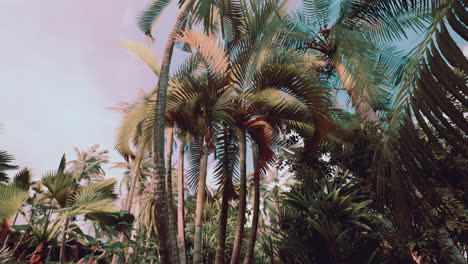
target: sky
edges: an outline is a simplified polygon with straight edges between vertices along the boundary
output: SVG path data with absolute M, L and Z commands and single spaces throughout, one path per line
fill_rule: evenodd
M 69 160 L 76 158 L 72 147 L 85 150 L 95 144 L 100 144 L 102 149 L 109 149 L 112 161 L 123 161 L 113 149 L 114 133 L 120 119 L 119 114 L 104 108 L 115 105 L 119 102 L 132 100 L 136 97 L 138 89 L 149 91 L 156 85 L 156 79 L 153 73 L 135 57 L 120 48 L 116 42 L 126 39 L 145 42 L 145 37 L 136 27 L 136 18 L 139 11 L 143 9 L 150 0 L 0 0 L 0 122 L 3 126 L 0 131 L 0 148 L 14 155 L 16 159 L 15 164 L 24 167 L 32 168 L 36 177 L 58 166 L 61 155 L 65 152 Z M 156 33 L 155 52 L 161 57 L 166 37 L 173 23 L 177 8 L 175 0 L 166 11 L 159 25 L 152 31 Z M 107 175 L 120 178 L 120 171 L 107 170 Z M 468 55 L 468 46 L 464 45 L 464 53 Z
M 16 159 L 15 164 L 25 167 L 32 168 L 36 177 L 47 171 L 57 167 L 62 154 L 66 153 L 68 160 L 75 159 L 73 147 L 85 150 L 95 144 L 100 144 L 101 148 L 110 150 L 112 161 L 123 161 L 113 149 L 114 133 L 120 119 L 120 115 L 105 108 L 119 102 L 133 100 L 136 96 L 139 88 L 149 92 L 155 85 L 157 80 L 152 72 L 137 58 L 120 48 L 116 43 L 120 40 L 129 39 L 144 43 L 146 38 L 136 27 L 136 15 L 147 5 L 147 0 L 0 0 L 0 122 L 2 126 L 0 133 L 0 149 L 14 155 Z M 172 25 L 177 7 L 174 1 L 158 26 L 154 30 L 163 37 L 156 35 L 155 52 L 161 55 L 167 33 Z M 108 171 L 108 175 L 116 176 L 117 171 Z

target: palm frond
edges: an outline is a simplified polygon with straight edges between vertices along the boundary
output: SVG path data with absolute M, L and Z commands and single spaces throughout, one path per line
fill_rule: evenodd
M 63 209 L 66 205 L 71 190 L 75 185 L 75 179 L 72 173 L 70 172 L 51 171 L 44 174 L 41 180 L 42 184 L 47 187 L 52 196 L 58 203 Z
M 449 1 L 449 3 L 438 10 L 434 21 L 428 28 L 424 40 L 410 53 L 408 61 L 400 72 L 400 89 L 394 99 L 394 110 L 391 126 L 397 127 L 408 122 L 408 114 L 415 117 L 422 130 L 433 142 L 437 142 L 434 138 L 434 134 L 429 127 L 434 127 L 437 133 L 443 137 L 455 149 L 464 149 L 457 144 L 468 134 L 468 125 L 463 109 L 453 106 L 459 104 L 467 106 L 468 91 L 466 87 L 466 79 L 456 73 L 457 68 L 464 72 L 468 72 L 468 61 L 463 54 L 460 48 L 456 45 L 452 35 L 448 33 L 447 24 L 458 25 L 463 22 L 453 18 L 462 10 L 456 8 L 461 5 L 458 1 Z M 461 36 L 463 32 L 456 25 L 453 31 Z M 448 23 L 446 19 L 447 15 L 452 17 L 452 22 Z M 465 151 L 461 150 L 462 155 L 468 155 Z
M 138 26 L 141 31 L 146 35 L 151 36 L 151 34 L 152 28 L 154 24 L 159 18 L 164 9 L 168 6 L 171 1 L 172 0 L 153 0 L 146 8 L 146 9 L 142 11 L 138 18 Z
M 200 169 L 200 163 L 203 143 L 202 140 L 194 138 L 189 144 L 189 152 L 188 154 L 189 168 L 185 176 L 187 180 L 189 188 L 192 192 L 193 193 L 195 193 L 197 189 Z
M 14 160 L 13 156 L 4 151 L 0 151 L 0 183 L 2 182 L 6 182 L 8 181 L 8 177 L 5 171 L 9 170 L 13 170 L 18 168 L 19 167 L 10 164 L 10 162 Z
M 117 195 L 114 192 L 116 183 L 116 179 L 109 179 L 98 182 L 90 183 L 86 185 L 79 188 L 73 196 L 70 196 L 70 204 L 74 207 L 90 209 L 99 208 L 97 207 L 105 206 L 116 199 L 117 199 Z
M 323 0 L 303 0 L 302 5 L 303 11 L 306 16 L 306 19 L 313 23 L 317 23 L 318 28 L 325 29 L 330 22 L 331 6 L 333 1 Z
M 25 203 L 29 196 L 29 191 L 25 190 L 22 188 L 13 184 L 0 184 L 0 219 L 2 220 L 9 217 L 15 213 L 16 213 L 19 208 Z
M 17 172 L 13 178 L 12 184 L 26 191 L 27 189 L 28 191 L 31 184 L 31 171 L 26 168 L 22 170 L 18 172 Z
M 197 51 L 209 65 L 212 70 L 216 72 L 224 72 L 228 65 L 228 60 L 226 55 L 224 51 L 223 44 L 215 37 L 191 30 L 187 30 L 182 37 L 179 38 L 178 41 L 187 43 L 195 49 L 198 50 Z
M 152 101 L 153 97 L 153 93 L 147 93 L 142 92 L 135 102 L 131 103 L 127 108 L 122 118 L 122 121 L 117 129 L 115 139 L 116 141 L 115 148 L 126 160 L 135 158 L 135 154 L 133 152 L 133 147 L 137 145 L 141 135 L 144 135 L 148 133 L 143 133 L 142 128 L 148 126 L 152 126 L 152 122 L 151 116 L 154 104 Z M 145 149 L 150 145 L 144 144 L 139 146 Z M 145 143 L 147 140 L 143 140 Z
M 237 143 L 238 141 L 237 136 L 238 136 L 234 129 L 226 127 L 224 127 L 218 134 L 216 137 L 217 153 L 217 161 L 215 169 L 215 179 L 220 186 L 222 190 L 227 189 L 228 199 L 232 199 L 236 197 L 236 193 L 234 185 L 234 181 L 238 180 L 239 172 L 238 174 L 239 158 L 239 151 Z
M 159 75 L 161 67 L 161 63 L 160 61 L 150 48 L 149 48 L 138 42 L 133 41 L 129 40 L 123 40 L 119 42 L 119 46 L 120 46 L 125 49 L 137 56 L 159 77 Z
M 135 221 L 135 217 L 131 214 L 125 211 L 118 212 L 95 212 L 89 213 L 84 216 L 88 219 L 98 224 L 102 231 L 109 237 L 115 237 L 121 233 L 128 233 L 131 231 L 133 222 Z

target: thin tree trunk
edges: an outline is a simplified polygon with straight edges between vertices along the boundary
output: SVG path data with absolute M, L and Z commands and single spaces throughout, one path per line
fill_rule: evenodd
M 47 244 L 40 242 L 37 246 L 35 250 L 31 255 L 29 263 L 32 264 L 45 264 L 48 256 Z
M 135 192 L 137 187 L 139 176 L 139 170 L 141 162 L 143 158 L 144 152 L 142 149 L 139 149 L 136 155 L 136 159 L 132 168 L 131 173 L 131 181 L 127 196 L 124 203 L 122 204 L 121 209 L 122 210 L 128 211 L 129 214 L 132 207 L 132 205 L 133 199 L 135 195 Z M 118 254 L 113 254 L 111 264 L 117 264 L 119 258 Z M 123 242 L 125 238 L 124 234 L 119 235 L 119 242 Z
M 185 225 L 184 216 L 185 212 L 184 203 L 184 164 L 185 148 L 187 140 L 184 135 L 180 143 L 179 157 L 178 162 L 179 162 L 178 173 L 178 186 L 177 184 L 178 197 L 177 204 L 178 202 L 177 215 L 177 228 L 178 230 L 177 237 L 179 249 L 179 255 L 180 263 L 185 264 L 187 263 L 186 257 L 185 234 Z
M 63 232 L 61 240 L 60 251 L 60 263 L 63 264 L 65 263 L 65 256 L 66 238 L 66 231 L 68 228 L 69 222 L 69 218 L 66 218 L 66 219 L 63 226 Z
M 123 209 L 129 213 L 132 207 L 133 201 L 137 187 L 139 178 L 139 171 L 140 167 L 143 157 L 143 150 L 139 150 L 137 154 L 137 160 L 136 160 L 133 168 L 132 169 L 132 177 L 128 195 L 127 194 L 125 205 Z
M 170 229 L 174 229 L 171 232 L 177 233 L 176 213 L 174 206 L 173 190 L 172 173 L 172 159 L 173 149 L 174 133 L 173 128 L 166 128 L 167 134 L 166 133 L 167 140 L 166 163 L 166 184 L 168 200 L 168 214 Z M 180 256 L 179 260 L 180 262 Z M 179 254 L 180 255 L 180 251 Z
M 231 259 L 231 264 L 236 264 L 240 263 L 240 258 L 242 246 L 244 229 L 245 218 L 246 208 L 246 136 L 244 130 L 240 130 L 239 133 L 240 171 L 240 187 L 239 196 L 238 213 L 238 217 L 233 248 Z
M 192 1 L 186 1 L 177 14 L 176 21 L 170 33 L 165 47 L 159 79 L 158 88 L 156 99 L 153 148 L 154 154 L 154 163 L 153 180 L 155 195 L 155 215 L 159 241 L 160 241 L 160 251 L 161 259 L 163 264 L 172 264 L 179 263 L 179 257 L 175 231 L 171 227 L 169 223 L 169 217 L 168 200 L 165 181 L 164 144 L 165 117 L 166 107 L 166 99 L 170 68 L 171 61 L 175 42 L 181 25 L 186 16 Z
M 275 195 L 275 201 L 274 206 L 276 213 L 275 218 L 276 222 L 275 227 L 276 230 L 280 231 L 280 215 L 279 196 L 279 190 L 277 186 L 276 187 L 277 189 L 274 195 Z M 274 264 L 281 264 L 283 263 L 279 255 L 279 254 L 274 253 L 272 260 Z
M 219 229 L 218 240 L 216 249 L 215 264 L 224 264 L 225 246 L 226 238 L 227 222 L 229 205 L 228 188 L 225 186 L 223 190 L 223 194 L 222 199 L 220 217 L 220 224 Z
M 254 171 L 254 193 L 253 214 L 252 225 L 249 237 L 249 242 L 245 259 L 244 260 L 244 264 L 248 264 L 252 263 L 254 252 L 255 244 L 257 236 L 258 226 L 259 221 L 260 199 L 260 181 L 258 169 L 258 153 L 256 144 L 252 144 L 252 151 Z
M 196 204 L 195 225 L 194 245 L 193 258 L 193 264 L 201 264 L 202 262 L 201 252 L 202 246 L 202 231 L 204 208 L 205 199 L 206 177 L 207 172 L 208 150 L 208 139 L 204 139 L 202 153 L 200 164 L 200 169 L 197 196 Z
M 7 245 L 11 232 L 9 231 L 7 235 L 3 244 L 4 248 Z M 12 226 L 14 226 L 16 223 L 19 213 L 17 212 L 15 215 L 15 216 L 11 225 Z M 7 219 L 3 220 L 6 221 L 6 220 Z
M 361 120 L 367 123 L 377 126 L 379 130 L 379 133 L 382 133 L 380 126 L 380 119 L 369 103 L 366 99 L 360 96 L 356 96 L 354 93 L 355 83 L 354 79 L 346 67 L 343 63 L 339 63 L 335 68 L 339 78 L 342 83 L 344 88 L 347 92 L 355 109 Z

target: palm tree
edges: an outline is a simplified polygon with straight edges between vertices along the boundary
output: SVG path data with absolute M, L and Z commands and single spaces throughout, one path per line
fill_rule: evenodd
M 29 223 L 36 238 L 38 243 L 37 247 L 31 258 L 32 263 L 43 263 L 48 254 L 46 250 L 49 244 L 60 233 L 60 226 L 63 226 L 60 250 L 60 260 L 63 264 L 65 260 L 65 250 L 66 234 L 70 231 L 68 228 L 70 218 L 79 215 L 102 212 L 114 212 L 117 208 L 107 205 L 118 198 L 113 192 L 116 181 L 115 179 L 109 179 L 81 185 L 75 175 L 86 178 L 92 178 L 81 173 L 75 173 L 69 170 L 65 170 L 66 163 L 65 154 L 62 158 L 58 169 L 47 173 L 42 177 L 41 181 L 48 190 L 48 194 L 53 200 L 50 206 L 46 207 L 46 223 L 41 227 L 37 227 L 35 222 Z M 59 215 L 51 225 L 52 212 L 54 208 L 54 204 L 59 206 Z
M 368 236 L 373 230 L 370 226 L 375 218 L 367 209 L 372 200 L 366 199 L 366 197 L 358 194 L 357 186 L 352 183 L 349 178 L 348 172 L 342 175 L 336 175 L 325 182 L 317 185 L 318 190 L 301 190 L 295 187 L 285 194 L 285 203 L 289 206 L 283 217 L 284 218 L 297 216 L 306 221 L 301 223 L 307 225 L 312 235 L 306 234 L 302 237 L 295 237 L 293 233 L 290 236 L 286 235 L 283 242 L 286 248 L 292 251 L 291 255 L 286 261 L 294 263 L 301 263 L 304 261 L 311 261 L 331 263 L 342 263 L 346 256 L 340 252 L 350 253 L 351 250 L 340 251 L 343 249 L 352 246 L 355 238 L 362 242 L 362 237 Z M 323 245 L 313 247 L 323 252 L 315 252 L 310 250 L 310 242 L 323 243 Z M 371 252 L 367 258 L 372 259 Z M 304 227 L 297 226 L 300 230 Z M 357 256 L 362 259 L 362 256 Z
M 102 179 L 103 170 L 101 166 L 102 163 L 108 162 L 108 158 L 105 154 L 108 152 L 106 150 L 97 152 L 99 145 L 95 145 L 86 152 L 82 152 L 75 148 L 78 159 L 70 162 L 73 166 L 67 171 L 65 170 L 66 162 L 65 155 L 63 155 L 59 166 L 58 171 L 50 172 L 43 176 L 42 182 L 48 189 L 51 195 L 57 202 L 61 209 L 69 207 L 70 200 L 73 194 L 79 187 L 80 180 Z M 65 258 L 66 231 L 69 224 L 69 218 L 67 217 L 63 223 L 63 230 L 60 249 L 60 262 L 64 264 Z
M 130 211 L 134 208 L 130 205 L 133 203 L 133 199 L 138 198 L 139 194 L 143 191 L 140 187 L 138 190 L 138 186 L 142 187 L 141 186 L 148 176 L 151 175 L 151 169 L 152 163 L 149 157 L 146 157 L 141 160 L 137 158 L 131 161 L 127 162 L 113 162 L 113 166 L 110 167 L 110 169 L 118 168 L 124 170 L 122 179 L 120 183 L 119 191 L 122 195 L 122 188 L 125 188 L 127 195 L 123 202 L 121 210 Z M 137 175 L 137 179 L 135 183 L 135 177 L 132 175 Z M 135 172 L 137 167 L 139 167 L 138 172 Z M 137 151 L 136 155 L 140 154 Z
M 75 147 L 74 149 L 78 159 L 70 161 L 71 166 L 70 170 L 73 172 L 75 178 L 79 181 L 83 179 L 86 180 L 90 180 L 103 179 L 105 175 L 102 165 L 109 162 L 108 150 L 98 151 L 99 145 L 100 144 L 96 144 L 86 151 L 81 151 Z
M 191 20 L 197 24 L 202 24 L 204 28 L 205 32 L 214 32 L 216 21 L 221 21 L 222 31 L 224 31 L 224 22 L 228 22 L 233 16 L 231 14 L 233 3 L 237 1 L 189 0 L 187 1 L 182 1 L 175 23 L 170 33 L 166 45 L 162 62 L 158 85 L 158 93 L 156 101 L 154 131 L 154 143 L 155 175 L 154 179 L 155 184 L 158 207 L 157 206 L 158 226 L 161 235 L 164 264 L 167 260 L 166 254 L 171 254 L 171 258 L 173 262 L 177 259 L 174 248 L 176 244 L 174 232 L 170 231 L 171 225 L 169 224 L 168 213 L 167 198 L 164 179 L 164 141 L 163 137 L 164 133 L 166 100 L 167 89 L 169 82 L 169 70 L 175 42 L 179 33 L 188 27 L 189 23 L 188 18 L 188 13 L 191 12 Z M 151 28 L 169 2 L 168 0 L 156 0 L 143 12 L 139 19 L 139 28 L 152 40 Z M 219 11 L 220 18 L 213 16 L 215 10 Z M 167 245 L 165 237 L 169 239 Z
M 16 189 L 16 187 L 25 191 L 29 191 L 31 184 L 31 173 L 29 169 L 25 168 L 15 174 L 10 184 L 4 183 L 7 188 Z M 8 217 L 4 217 L 9 214 L 5 212 L 1 214 L 0 219 L 3 223 L 1 224 L 0 233 L 0 237 L 4 237 L 3 236 L 6 232 L 7 234 L 4 241 L 4 246 L 7 244 L 10 236 L 8 221 Z M 20 202 L 23 195 L 17 193 L 18 189 L 16 190 L 12 190 L 13 195 L 9 198 L 3 197 L 2 200 L 7 203 L 3 204 L 3 208 L 9 208 L 7 200 L 12 199 L 11 202 Z M 17 210 L 11 224 L 11 225 L 15 225 L 19 214 Z M 16 207 L 14 204 L 11 209 Z M 19 197 L 16 195 L 19 194 Z
M 273 37 L 274 33 L 269 32 L 263 28 L 257 29 L 263 22 L 272 22 L 268 15 L 263 14 L 262 21 L 251 22 L 250 28 L 253 32 L 238 43 L 228 43 L 226 51 L 221 43 L 212 37 L 191 31 L 187 31 L 179 40 L 185 42 L 197 51 L 207 64 L 213 75 L 217 74 L 226 80 L 231 80 L 231 84 L 234 88 L 233 92 L 240 98 L 232 115 L 239 129 L 239 146 L 245 150 L 245 133 L 248 129 L 252 134 L 259 127 L 269 127 L 262 119 L 260 111 L 252 112 L 255 108 L 260 109 L 271 106 L 272 111 L 280 112 L 284 116 L 296 112 L 296 116 L 301 110 L 303 115 L 290 123 L 297 128 L 302 126 L 302 130 L 314 128 L 308 124 L 311 120 L 311 110 L 320 110 L 315 113 L 319 117 L 323 112 L 323 107 L 316 107 L 322 104 L 326 105 L 325 93 L 316 93 L 316 91 L 325 91 L 321 88 L 315 90 L 311 89 L 309 94 L 302 94 L 296 102 L 290 98 L 281 99 L 285 95 L 278 89 L 276 96 L 278 100 L 269 105 L 265 102 L 267 97 L 275 95 L 275 91 L 271 91 L 275 86 L 279 89 L 292 90 L 292 93 L 298 92 L 305 87 L 310 88 L 315 86 L 314 81 L 319 79 L 312 78 L 304 82 L 299 82 L 297 86 L 281 87 L 281 85 L 290 82 L 290 78 L 295 78 L 295 74 L 299 76 L 304 73 L 282 70 L 288 75 L 282 80 L 270 79 L 274 66 L 270 67 L 274 62 L 274 58 L 279 59 L 277 68 L 285 66 L 288 60 L 282 61 L 280 57 L 271 56 L 272 60 L 265 63 L 264 68 L 259 69 L 258 75 L 255 71 L 251 73 L 247 70 L 255 70 L 255 63 L 260 60 L 255 51 L 261 51 L 261 41 L 266 42 L 272 38 L 257 39 L 262 33 L 268 32 L 267 36 Z M 241 151 L 241 197 L 239 212 L 238 232 L 236 236 L 235 251 L 231 260 L 235 263 L 239 258 L 241 239 L 243 232 L 245 209 L 245 151 Z M 261 86 L 255 83 L 258 87 L 252 86 L 252 88 L 246 86 L 254 76 L 260 76 L 265 79 L 253 79 L 253 82 L 261 82 Z M 272 13 L 274 9 L 272 5 L 265 5 L 264 9 Z M 303 104 L 299 102 L 303 99 L 316 103 Z M 290 53 L 293 57 L 298 58 L 296 54 Z M 268 164 L 268 157 L 263 163 Z M 223 247 L 218 245 L 221 252 Z M 285 81 L 279 85 L 278 81 Z M 186 91 L 186 98 L 190 93 Z M 218 253 L 218 260 L 222 259 Z M 291 106 L 285 107 L 288 102 Z M 231 57 L 225 55 L 235 54 Z M 268 57 L 268 53 L 262 55 Z M 256 95 L 248 95 L 252 92 Z M 253 101 L 246 103 L 248 99 Z M 265 137 L 261 143 L 265 143 Z M 220 243 L 222 244 L 222 233 Z M 254 15 L 248 19 L 253 19 Z M 276 23 L 271 23 L 273 27 Z M 225 203 L 222 208 L 226 208 Z M 197 255 L 197 249 L 194 254 Z M 261 139 L 253 137 L 257 140 Z
M 201 260 L 201 246 L 202 233 L 203 211 L 205 200 L 206 177 L 208 161 L 208 156 L 213 144 L 214 136 L 219 128 L 220 122 L 231 122 L 229 112 L 230 108 L 229 101 L 233 91 L 228 87 L 223 79 L 208 70 L 197 75 L 178 75 L 170 85 L 174 88 L 168 106 L 171 112 L 181 115 L 187 114 L 193 116 L 191 123 L 192 128 L 190 132 L 195 138 L 199 138 L 201 142 L 200 158 L 197 189 L 197 207 L 195 219 L 194 256 L 194 263 L 199 263 Z M 187 31 L 183 38 L 186 38 L 198 34 Z M 201 59 L 199 63 L 207 63 Z M 190 113 L 196 113 L 195 117 Z M 185 39 L 179 39 L 181 42 Z
M 358 1 L 344 1 L 340 16 L 333 27 L 326 26 L 330 8 L 327 1 L 303 1 L 306 10 L 305 15 L 315 15 L 321 23 L 320 33 L 314 38 L 308 29 L 310 43 L 302 42 L 301 46 L 312 48 L 329 57 L 362 120 L 377 126 L 383 138 L 382 150 L 376 157 L 376 170 L 379 178 L 387 178 L 392 192 L 392 209 L 395 215 L 395 221 L 403 236 L 412 232 L 412 218 L 425 213 L 410 208 L 422 208 L 411 202 L 415 200 L 411 192 L 415 188 L 426 193 L 423 199 L 416 199 L 418 205 L 434 194 L 433 190 L 420 181 L 422 175 L 432 175 L 436 178 L 446 178 L 440 172 L 432 148 L 439 152 L 467 158 L 467 153 L 457 142 L 464 142 L 463 138 L 468 131 L 462 108 L 453 105 L 468 105 L 466 101 L 466 84 L 462 77 L 456 74 L 456 70 L 467 71 L 468 63 L 461 50 L 454 41 L 454 34 L 467 39 L 463 24 L 464 1 L 448 0 L 397 1 L 381 0 L 372 2 Z M 391 122 L 383 122 L 375 113 L 371 91 L 367 76 L 372 76 L 371 84 L 382 87 L 396 80 L 397 86 L 388 117 Z M 399 58 L 391 60 L 380 48 L 393 41 L 407 38 L 405 31 L 409 28 L 424 35 L 419 45 L 409 53 L 404 64 Z M 355 53 L 353 49 L 347 47 L 365 48 L 365 52 Z M 459 262 L 461 254 L 455 250 L 453 254 Z M 369 71 L 368 64 L 380 72 Z M 356 45 L 347 45 L 356 41 L 362 44 Z M 420 138 L 419 134 L 424 134 L 428 140 Z M 441 144 L 438 137 L 442 138 L 446 145 Z M 453 30 L 453 34 L 449 34 L 448 26 Z M 382 73 L 387 77 L 382 79 Z M 388 128 L 385 134 L 383 128 Z M 415 152 L 422 154 L 414 156 Z
M 218 161 L 215 170 L 215 175 L 219 185 L 220 185 L 220 192 L 222 195 L 221 200 L 219 219 L 218 241 L 216 247 L 215 264 L 224 263 L 225 259 L 226 239 L 229 210 L 229 201 L 238 198 L 234 185 L 234 180 L 239 178 L 239 173 L 237 169 L 239 165 L 239 149 L 237 143 L 238 141 L 236 131 L 232 128 L 225 126 L 217 136 L 217 149 Z
M 179 258 L 182 263 L 186 263 L 186 246 L 185 235 L 185 217 L 184 219 L 185 212 L 185 208 L 184 204 L 185 194 L 184 195 L 185 187 L 184 167 L 185 161 L 185 149 L 187 144 L 187 140 L 188 134 L 184 133 L 180 135 L 180 140 L 178 162 L 178 173 L 177 188 L 177 237 L 179 249 Z
M 154 146 L 154 174 L 153 179 L 155 188 L 156 206 L 157 225 L 161 247 L 160 251 L 163 263 L 179 263 L 179 256 L 175 233 L 169 221 L 169 211 L 168 198 L 166 192 L 164 154 L 164 135 L 165 125 L 166 97 L 169 78 L 169 72 L 175 41 L 179 32 L 182 22 L 186 17 L 188 11 L 192 4 L 192 1 L 185 1 L 178 12 L 175 23 L 169 35 L 161 65 L 156 101 L 154 129 L 154 138 L 153 142 Z M 139 25 L 145 34 L 151 37 L 151 28 L 155 19 L 157 19 L 164 8 L 170 2 L 162 0 L 155 0 L 148 8 L 139 19 Z
M 9 181 L 8 180 L 8 177 L 5 172 L 5 171 L 9 170 L 13 170 L 18 168 L 19 167 L 9 164 L 9 163 L 14 160 L 13 156 L 9 155 L 8 153 L 4 151 L 0 151 L 0 183 Z
M 123 157 L 127 162 L 121 165 L 131 167 L 127 173 L 129 177 L 123 179 L 130 182 L 127 192 L 127 196 L 122 204 L 121 209 L 130 212 L 132 208 L 133 200 L 135 195 L 138 191 L 139 179 L 142 178 L 144 173 L 142 164 L 145 162 L 147 154 L 150 150 L 152 127 L 148 125 L 151 113 L 155 105 L 150 101 L 155 92 L 146 93 L 141 90 L 137 100 L 131 103 L 120 103 L 119 106 L 110 108 L 123 114 L 121 123 L 117 129 L 115 148 Z M 120 44 L 127 49 L 137 55 L 156 73 L 157 69 L 154 65 L 158 63 L 153 54 L 149 49 L 136 42 L 127 41 Z M 113 255 L 112 263 L 117 263 L 118 259 L 118 254 Z M 119 240 L 123 241 L 124 238 L 123 233 Z M 141 131 L 140 127 L 149 128 Z M 137 150 L 132 150 L 134 145 Z
M 401 63 L 401 54 L 386 40 L 395 39 L 404 34 L 407 27 L 417 30 L 421 29 L 423 22 L 424 14 L 410 13 L 402 11 L 389 18 L 377 18 L 375 7 L 383 2 L 390 2 L 385 0 L 368 3 L 362 1 L 352 0 L 345 1 L 339 5 L 339 10 L 337 18 L 332 11 L 338 3 L 322 0 L 302 0 L 302 13 L 293 13 L 286 17 L 286 26 L 288 31 L 280 38 L 286 46 L 313 51 L 312 55 L 316 57 L 318 62 L 317 68 L 325 74 L 331 76 L 335 71 L 343 88 L 347 93 L 353 106 L 363 122 L 378 127 L 382 133 L 381 121 L 376 111 L 379 101 L 386 100 L 392 88 L 392 77 L 396 75 Z M 376 14 L 367 14 L 372 9 Z
M 155 108 L 155 104 L 153 98 L 155 94 L 154 91 L 148 94 L 141 92 L 138 100 L 133 103 L 121 103 L 120 107 L 112 108 L 124 114 L 122 122 L 118 129 L 116 140 L 116 149 L 123 155 L 125 159 L 137 157 L 132 150 L 130 142 L 146 152 L 150 151 L 149 145 L 151 144 L 155 118 L 153 114 Z M 180 259 L 182 263 L 186 263 L 185 248 L 185 244 L 182 240 L 185 232 L 183 223 L 184 207 L 184 181 L 183 160 L 186 138 L 189 134 L 188 131 L 195 131 L 198 129 L 191 125 L 193 115 L 187 111 L 181 111 L 168 109 L 166 113 L 166 124 L 168 132 L 174 129 L 182 136 L 181 143 L 179 166 L 178 205 L 178 236 L 180 252 Z M 159 64 L 151 50 L 138 43 L 129 41 L 120 43 L 123 47 L 140 57 L 158 76 L 159 74 L 158 69 L 155 65 Z M 172 173 L 172 164 L 170 164 L 172 155 L 172 148 L 167 147 L 166 159 L 167 175 L 169 177 Z M 185 69 L 180 69 L 178 75 L 185 75 L 189 74 L 194 70 L 192 62 L 187 62 Z M 146 212 L 142 212 L 144 216 L 146 223 L 155 223 L 149 220 L 149 216 Z M 168 141 L 168 145 L 172 145 L 171 141 L 173 136 L 168 133 Z M 172 178 L 168 178 L 167 185 L 171 185 Z M 172 188 L 167 191 L 172 198 Z M 170 222 L 175 224 L 171 217 Z M 149 208 L 155 208 L 146 206 L 145 210 Z M 151 204 L 155 201 L 151 198 Z
M 0 183 L 0 222 L 2 223 L 0 229 L 0 236 L 5 238 L 4 246 L 7 242 L 9 237 L 10 228 L 10 224 L 9 219 L 12 215 L 15 215 L 13 223 L 14 224 L 20 209 L 29 197 L 29 192 L 30 182 L 31 178 L 29 170 L 24 169 L 19 172 L 13 177 L 12 181 L 4 182 Z

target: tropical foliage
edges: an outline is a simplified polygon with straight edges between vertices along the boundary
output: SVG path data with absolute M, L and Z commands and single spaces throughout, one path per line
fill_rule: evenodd
M 468 222 L 467 196 L 468 62 L 460 47 L 468 38 L 465 0 L 320 0 L 284 1 L 191 0 L 179 1 L 179 8 L 161 60 L 153 52 L 154 26 L 171 1 L 153 0 L 138 18 L 138 27 L 148 38 L 150 46 L 132 41 L 121 41 L 120 46 L 140 58 L 154 73 L 158 84 L 154 90 L 142 91 L 134 101 L 121 103 L 112 108 L 122 114 L 121 124 L 116 125 L 115 149 L 125 161 L 114 162 L 112 168 L 122 170 L 119 196 L 114 191 L 117 180 L 106 177 L 105 165 L 110 161 L 109 152 L 95 145 L 86 151 L 75 149 L 77 159 L 67 163 L 64 155 L 57 169 L 34 179 L 28 169 L 22 169 L 10 179 L 9 175 L 18 168 L 10 154 L 0 150 L 0 263 L 43 263 L 50 261 L 89 263 L 333 263 L 466 263 Z M 183 58 L 176 68 L 170 68 L 173 55 Z M 411 40 L 411 46 L 401 47 L 402 40 Z M 114 205 L 120 199 L 120 210 Z

